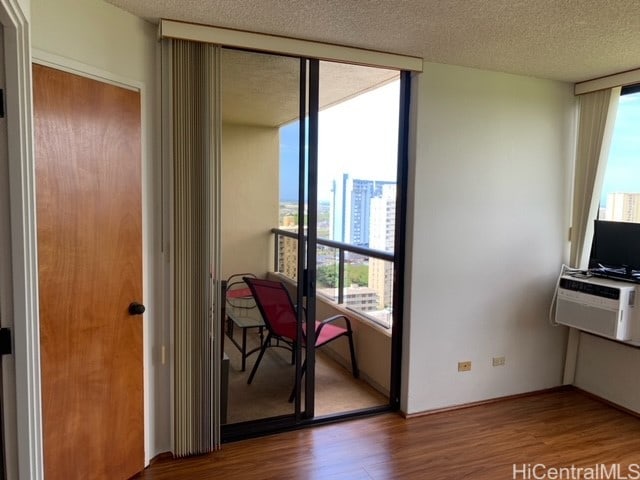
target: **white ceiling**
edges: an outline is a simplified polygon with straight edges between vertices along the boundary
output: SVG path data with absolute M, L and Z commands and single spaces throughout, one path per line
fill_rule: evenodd
M 585 80 L 640 67 L 640 16 L 638 0 L 107 0 L 113 4 L 151 21 L 165 18 L 372 49 L 423 57 L 427 61 L 467 66 L 572 82 Z

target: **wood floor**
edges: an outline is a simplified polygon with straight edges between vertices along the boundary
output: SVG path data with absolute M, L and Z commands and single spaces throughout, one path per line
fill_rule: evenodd
M 627 473 L 631 479 L 640 461 L 640 419 L 610 407 L 575 390 L 569 389 L 409 419 L 390 414 L 222 445 L 222 450 L 213 454 L 180 460 L 159 460 L 138 478 L 147 479 L 243 479 L 368 479 L 457 479 L 490 480 L 535 478 L 533 471 L 522 473 L 522 469 L 542 464 L 548 468 L 594 467 L 599 463 L 609 470 L 612 464 L 621 464 L 621 476 Z M 563 478 L 619 478 L 611 476 L 589 477 L 585 471 L 581 477 L 570 477 L 567 470 Z M 541 467 L 534 473 L 541 476 Z

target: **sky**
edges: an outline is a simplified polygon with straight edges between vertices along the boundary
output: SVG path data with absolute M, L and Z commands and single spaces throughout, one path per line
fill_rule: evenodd
M 399 104 L 399 80 L 388 84 L 321 111 L 319 115 L 318 148 L 318 197 L 320 201 L 329 201 L 331 182 L 345 173 L 351 174 L 351 178 L 396 181 Z M 280 128 L 280 201 L 296 200 L 298 195 L 298 121 Z
M 640 92 L 621 96 L 616 119 L 609 158 L 603 184 L 601 199 L 601 205 L 605 205 L 607 194 L 616 192 L 635 193 L 640 192 Z
M 397 128 L 399 97 L 399 81 L 387 85 L 322 111 L 319 116 L 319 175 L 318 184 L 320 200 L 329 200 L 332 179 L 340 177 L 344 173 L 348 173 L 354 178 L 378 180 L 396 180 Z M 640 192 L 640 93 L 621 95 L 601 197 L 601 204 L 605 206 L 607 193 L 620 192 L 635 193 Z M 280 129 L 281 143 L 280 191 L 282 200 L 296 200 L 298 193 L 298 122 L 294 122 Z

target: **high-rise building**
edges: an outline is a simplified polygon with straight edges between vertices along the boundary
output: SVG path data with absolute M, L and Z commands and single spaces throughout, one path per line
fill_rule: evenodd
M 298 243 L 297 238 L 293 238 L 285 236 L 278 236 L 278 272 L 279 272 L 292 279 L 297 281 L 298 253 Z M 280 229 L 296 233 L 298 232 L 298 225 L 288 225 L 286 226 L 280 226 Z
M 396 182 L 375 180 L 353 179 L 347 174 L 343 174 L 341 178 L 333 181 L 330 208 L 330 239 L 358 246 L 369 247 L 370 216 L 371 200 L 382 195 L 382 190 L 385 185 L 395 185 Z
M 395 183 L 381 186 L 381 195 L 370 199 L 369 248 L 384 251 L 393 252 L 394 248 L 395 235 L 396 187 Z M 385 260 L 371 258 L 369 262 L 369 276 L 368 285 L 378 293 L 378 309 L 391 309 L 393 299 L 393 263 Z
M 349 242 L 348 231 L 348 222 L 350 218 L 347 214 L 350 210 L 350 195 L 347 194 L 350 190 L 350 182 L 348 174 L 343 174 L 341 178 L 333 180 L 332 185 L 330 201 L 330 220 L 329 231 L 330 239 L 344 243 Z
M 640 193 L 624 193 L 616 192 L 607 195 L 607 202 L 604 214 L 604 220 L 631 222 L 640 223 Z
M 375 311 L 377 308 L 378 299 L 377 292 L 372 288 L 355 285 L 344 288 L 343 297 L 344 295 L 344 304 L 348 305 L 351 308 L 367 312 L 368 311 Z M 318 288 L 317 293 L 327 297 L 336 302 L 338 301 L 338 288 Z
M 369 247 L 371 207 L 371 203 L 373 199 L 382 195 L 383 188 L 388 185 L 395 185 L 394 182 L 374 180 L 366 180 L 354 179 L 351 188 L 351 211 L 350 234 L 350 243 L 358 246 Z

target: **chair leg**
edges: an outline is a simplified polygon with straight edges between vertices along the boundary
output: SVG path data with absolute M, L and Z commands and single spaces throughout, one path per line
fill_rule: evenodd
M 247 384 L 251 384 L 251 383 L 264 354 L 269 345 L 270 346 L 271 335 L 270 332 L 262 346 L 258 357 L 253 367 L 247 382 Z
M 306 360 L 305 360 L 301 368 L 299 380 L 300 381 L 296 382 L 301 384 L 302 380 L 303 377 L 306 370 Z M 296 385 L 294 382 L 294 386 L 290 395 L 289 399 L 289 403 L 292 403 L 295 397 L 296 391 Z
M 359 378 L 359 370 L 357 364 L 354 347 L 353 340 L 351 332 L 349 332 L 348 336 L 350 351 L 352 367 L 352 371 L 354 378 Z

